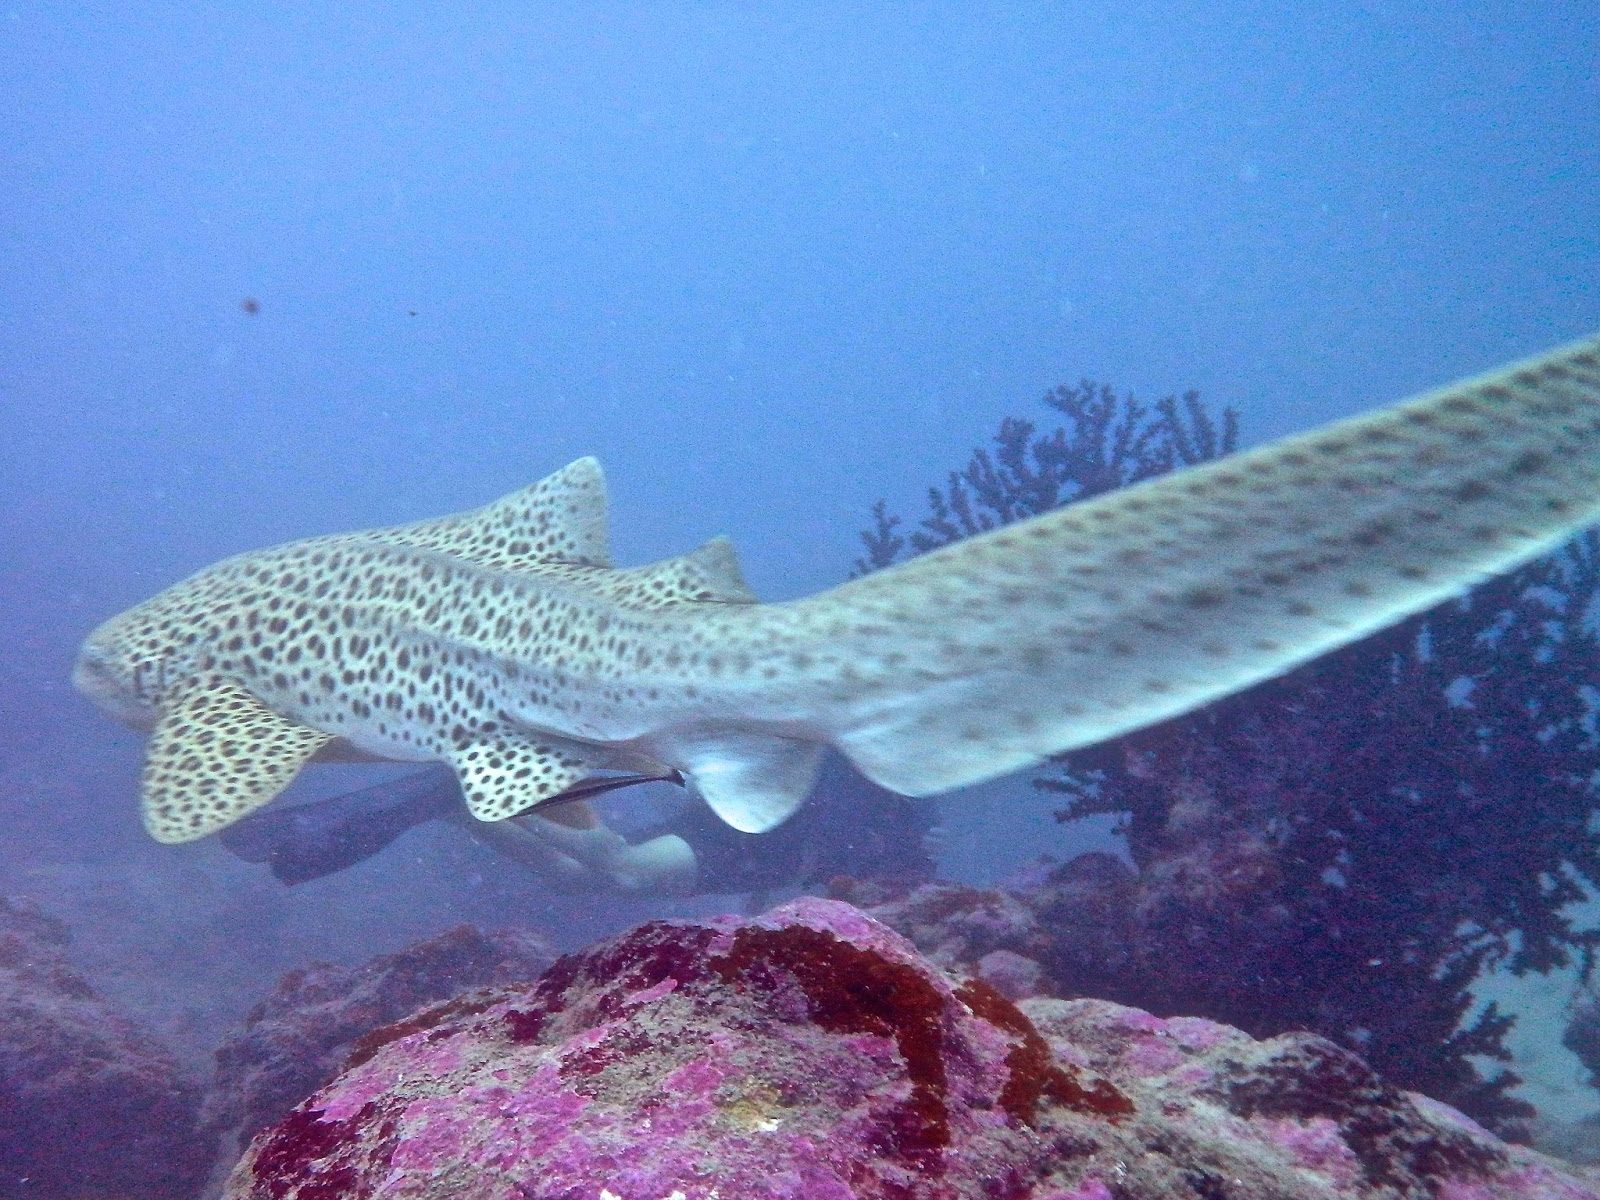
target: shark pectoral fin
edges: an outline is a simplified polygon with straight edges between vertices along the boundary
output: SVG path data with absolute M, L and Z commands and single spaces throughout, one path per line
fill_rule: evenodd
M 470 814 L 481 821 L 499 821 L 518 814 L 562 792 L 587 775 L 590 768 L 576 753 L 559 746 L 519 736 L 486 737 L 464 744 L 448 757 L 456 772 Z
M 153 838 L 164 843 L 181 843 L 199 838 L 224 827 L 269 801 L 289 783 L 308 759 L 333 739 L 327 734 L 302 726 L 270 709 L 233 680 L 217 675 L 200 675 L 175 688 L 152 733 L 142 780 L 141 802 L 144 825 Z
M 697 792 L 723 821 L 740 832 L 761 833 L 776 827 L 794 813 L 812 789 L 823 749 L 817 744 L 768 735 L 732 732 L 698 739 L 678 747 L 676 755 L 691 790 Z

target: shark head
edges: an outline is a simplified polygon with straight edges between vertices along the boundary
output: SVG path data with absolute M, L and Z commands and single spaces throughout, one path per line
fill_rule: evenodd
M 175 665 L 181 659 L 182 635 L 154 617 L 152 600 L 103 623 L 90 634 L 81 647 L 72 672 L 73 685 L 103 711 L 120 722 L 143 732 L 154 728 L 163 704 L 168 680 L 177 676 Z
M 216 648 L 217 632 L 244 633 L 249 614 L 229 612 L 230 595 L 239 590 L 234 568 L 237 559 L 228 559 L 198 572 L 96 627 L 82 643 L 71 675 L 75 687 L 111 717 L 135 729 L 148 732 L 153 729 L 186 679 L 205 668 Z

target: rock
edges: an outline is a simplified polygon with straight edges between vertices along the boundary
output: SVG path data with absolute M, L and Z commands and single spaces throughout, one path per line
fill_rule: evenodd
M 212 1160 L 214 1140 L 198 1131 L 200 1088 L 184 1075 L 171 1052 L 139 1026 L 117 1013 L 69 964 L 64 950 L 70 941 L 65 927 L 30 903 L 0 899 L 0 1196 L 52 1200 L 96 1196 L 137 1196 L 151 1200 L 187 1200 L 198 1193 Z
M 1035 960 L 1008 950 L 1001 949 L 991 951 L 980 958 L 977 964 L 977 975 L 1008 999 L 1014 1001 L 1039 994 L 1046 990 L 1046 978 L 1044 968 Z
M 556 957 L 553 946 L 541 935 L 525 931 L 485 932 L 466 924 L 353 968 L 319 962 L 284 975 L 274 992 L 250 1011 L 241 1030 L 226 1039 L 216 1053 L 217 1071 L 207 1103 L 208 1121 L 220 1129 L 231 1129 L 246 1140 L 260 1129 L 283 1118 L 291 1108 L 336 1073 L 356 1040 L 424 1005 L 476 987 L 537 979 Z
M 879 886 L 842 876 L 830 881 L 829 897 L 855 905 L 909 939 L 925 957 L 944 970 L 974 974 L 983 958 L 998 950 L 1031 960 L 1053 948 L 1054 941 L 1027 904 L 1032 896 L 945 882 L 925 883 L 894 895 L 885 895 Z
M 557 962 L 537 984 L 479 990 L 430 1007 L 363 1039 L 340 1075 L 257 1138 L 227 1184 L 233 1200 L 513 1200 L 1267 1200 L 1491 1200 L 1598 1200 L 1596 1179 L 1498 1141 L 1454 1112 L 1390 1088 L 1352 1054 L 1309 1034 L 1261 1040 L 1204 1020 L 1167 1020 L 1104 1002 L 1030 999 L 1017 1006 L 983 981 L 953 981 L 886 927 L 844 903 L 803 899 L 758 918 L 650 924 Z
M 1530 1143 L 1542 1151 L 1571 1163 L 1593 1166 L 1600 1165 L 1600 1114 L 1591 1113 L 1571 1120 L 1545 1117 L 1536 1122 L 1530 1132 Z

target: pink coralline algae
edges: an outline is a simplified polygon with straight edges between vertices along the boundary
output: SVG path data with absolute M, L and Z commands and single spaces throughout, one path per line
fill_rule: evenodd
M 538 978 L 555 958 L 554 948 L 544 937 L 529 931 L 486 932 L 465 924 L 354 968 L 320 963 L 284 975 L 274 992 L 248 1013 L 243 1028 L 218 1048 L 215 1084 L 207 1100 L 208 1121 L 217 1128 L 236 1130 L 245 1138 L 285 1116 L 293 1106 L 334 1075 L 358 1038 L 423 1006 L 472 988 Z
M 340 1075 L 256 1138 L 226 1187 L 232 1200 L 1049 1200 L 1433 1200 L 1437 1197 L 1600 1200 L 1600 1181 L 1496 1140 L 1452 1111 L 1389 1088 L 1355 1056 L 1316 1036 L 1290 1035 L 1262 1041 L 1205 1020 L 1167 1020 L 1105 1002 L 1031 998 L 1016 1005 L 982 980 L 952 980 L 898 935 L 845 903 L 803 899 L 758 918 L 650 924 L 557 962 L 537 984 L 481 989 L 423 1010 L 364 1038 Z
M 213 1141 L 197 1131 L 199 1087 L 186 1077 L 169 1051 L 134 1023 L 116 1013 L 67 962 L 65 926 L 29 903 L 0 899 L 0 1196 L 52 1200 L 135 1195 L 150 1200 L 186 1200 L 199 1192 L 211 1161 Z

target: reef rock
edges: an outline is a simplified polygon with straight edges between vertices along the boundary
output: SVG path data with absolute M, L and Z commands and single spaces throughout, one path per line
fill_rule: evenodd
M 198 1132 L 199 1087 L 184 1076 L 172 1054 L 152 1036 L 118 1013 L 69 965 L 65 951 L 70 939 L 64 925 L 29 903 L 0 898 L 0 1196 L 52 1200 L 87 1197 L 137 1196 L 153 1200 L 184 1200 L 198 1193 L 211 1162 L 213 1141 Z
M 1495 1139 L 1452 1111 L 1388 1087 L 1352 1054 L 1309 1034 L 1261 1040 L 1204 1020 L 1167 1020 L 1104 1002 L 1031 999 L 1016 1006 L 983 981 L 952 981 L 888 928 L 844 903 L 804 899 L 756 919 L 650 924 L 557 962 L 537 984 L 480 990 L 421 1011 L 362 1040 L 342 1074 L 257 1138 L 228 1183 L 235 1200 L 820 1200 L 1298 1200 L 1358 1197 L 1368 1200 L 1598 1200 L 1596 1180 Z
M 423 1006 L 472 988 L 538 978 L 556 957 L 553 945 L 540 935 L 526 931 L 485 932 L 467 924 L 355 967 L 318 963 L 284 974 L 273 993 L 250 1011 L 242 1029 L 227 1039 L 216 1052 L 217 1072 L 207 1103 L 208 1122 L 219 1128 L 230 1129 L 246 1138 L 282 1117 L 338 1071 L 357 1039 Z
M 1050 982 L 1039 960 L 1053 955 L 1058 939 L 1053 938 L 1030 906 L 1037 892 L 986 889 L 945 882 L 924 883 L 905 891 L 891 892 L 876 883 L 839 875 L 829 881 L 828 898 L 851 903 L 910 940 L 932 964 L 950 973 L 979 976 L 1013 1000 L 1050 991 Z

